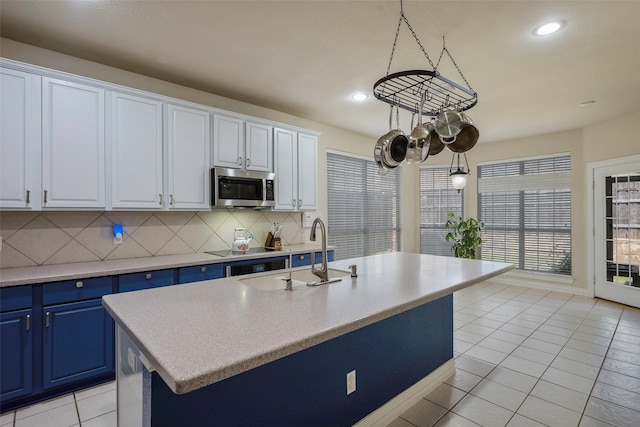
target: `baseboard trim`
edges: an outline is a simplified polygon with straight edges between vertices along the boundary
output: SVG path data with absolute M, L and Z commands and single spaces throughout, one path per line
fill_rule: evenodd
M 543 278 L 537 279 L 534 277 L 529 277 L 522 275 L 513 275 L 507 273 L 492 278 L 486 281 L 488 282 L 506 285 L 520 286 L 564 293 L 588 297 L 591 297 L 589 290 L 584 288 L 580 288 L 562 283 L 552 283 L 552 281 L 546 280 Z
M 452 358 L 439 367 L 430 374 L 419 381 L 358 422 L 353 427 L 371 427 L 386 426 L 436 388 L 448 378 L 455 373 L 455 359 Z

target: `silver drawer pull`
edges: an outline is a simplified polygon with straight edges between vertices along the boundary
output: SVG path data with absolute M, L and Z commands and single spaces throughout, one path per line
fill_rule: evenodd
M 29 331 L 30 329 L 30 325 L 31 317 L 30 315 L 26 315 L 26 320 L 25 325 L 26 331 Z
M 26 190 L 26 203 L 29 204 L 30 204 L 30 190 Z
M 170 194 L 170 205 L 174 206 L 175 204 L 175 202 L 173 194 Z
M 152 278 L 152 274 L 151 273 L 147 273 L 145 277 L 146 277 L 147 281 L 148 280 Z
M 163 205 L 163 196 L 160 192 L 159 194 L 159 204 L 162 205 Z
M 206 266 L 205 268 L 204 266 L 200 268 L 200 270 L 202 273 L 206 272 L 207 268 L 206 270 Z
M 47 312 L 45 318 L 45 326 L 47 329 L 50 325 L 50 312 Z
M 83 283 L 82 281 L 78 281 L 75 286 L 77 287 L 75 288 L 81 288 L 83 287 Z
M 47 203 L 47 197 L 48 191 L 46 190 L 44 190 L 44 203 Z

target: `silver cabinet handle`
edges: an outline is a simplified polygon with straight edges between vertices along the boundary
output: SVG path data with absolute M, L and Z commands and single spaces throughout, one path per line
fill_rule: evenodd
M 26 190 L 26 203 L 29 204 L 30 204 L 30 190 Z
M 161 193 L 159 193 L 159 204 L 162 205 L 163 203 L 163 197 Z
M 200 270 L 202 273 L 206 272 L 207 268 L 206 270 L 206 266 L 205 268 L 204 266 L 200 268 Z
M 50 312 L 47 312 L 45 318 L 45 326 L 47 329 L 50 325 Z
M 295 207 L 296 205 L 296 199 L 292 199 L 292 206 Z
M 75 288 L 82 288 L 83 286 L 83 282 L 81 281 L 77 281 L 75 286 L 77 287 Z
M 246 166 L 249 167 L 250 167 L 250 158 L 247 158 L 246 161 Z
M 47 203 L 47 197 L 48 191 L 46 190 L 44 190 L 44 203 Z
M 147 280 L 150 280 L 152 278 L 152 274 L 151 273 L 147 273 L 145 277 L 146 277 Z
M 301 207 L 302 205 L 302 200 L 300 199 L 298 199 L 298 207 Z
M 240 158 L 239 156 L 238 161 L 238 165 L 241 166 L 243 161 L 241 156 Z
M 170 194 L 170 205 L 174 206 L 175 205 L 175 201 L 174 198 L 172 194 Z
M 26 315 L 26 320 L 25 325 L 26 331 L 29 331 L 30 329 L 30 325 L 31 317 L 30 315 Z

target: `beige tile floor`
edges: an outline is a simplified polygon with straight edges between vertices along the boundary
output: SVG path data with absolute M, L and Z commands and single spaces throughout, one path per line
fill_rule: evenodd
M 586 426 L 640 426 L 640 310 L 601 300 L 530 288 L 483 283 L 454 294 L 454 348 L 456 360 L 456 374 L 391 423 L 388 427 L 435 426 Z M 0 426 L 33 427 L 81 426 L 86 427 L 112 427 L 116 425 L 116 396 L 114 383 L 109 383 L 0 415 Z

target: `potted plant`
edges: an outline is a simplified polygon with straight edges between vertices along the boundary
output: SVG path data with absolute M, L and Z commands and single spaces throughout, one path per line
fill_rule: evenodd
M 456 257 L 476 259 L 476 248 L 481 245 L 482 241 L 480 234 L 485 229 L 484 224 L 473 218 L 466 218 L 461 217 L 457 218 L 453 212 L 450 212 L 445 227 L 449 231 L 445 237 L 446 241 L 454 241 L 451 249 Z

